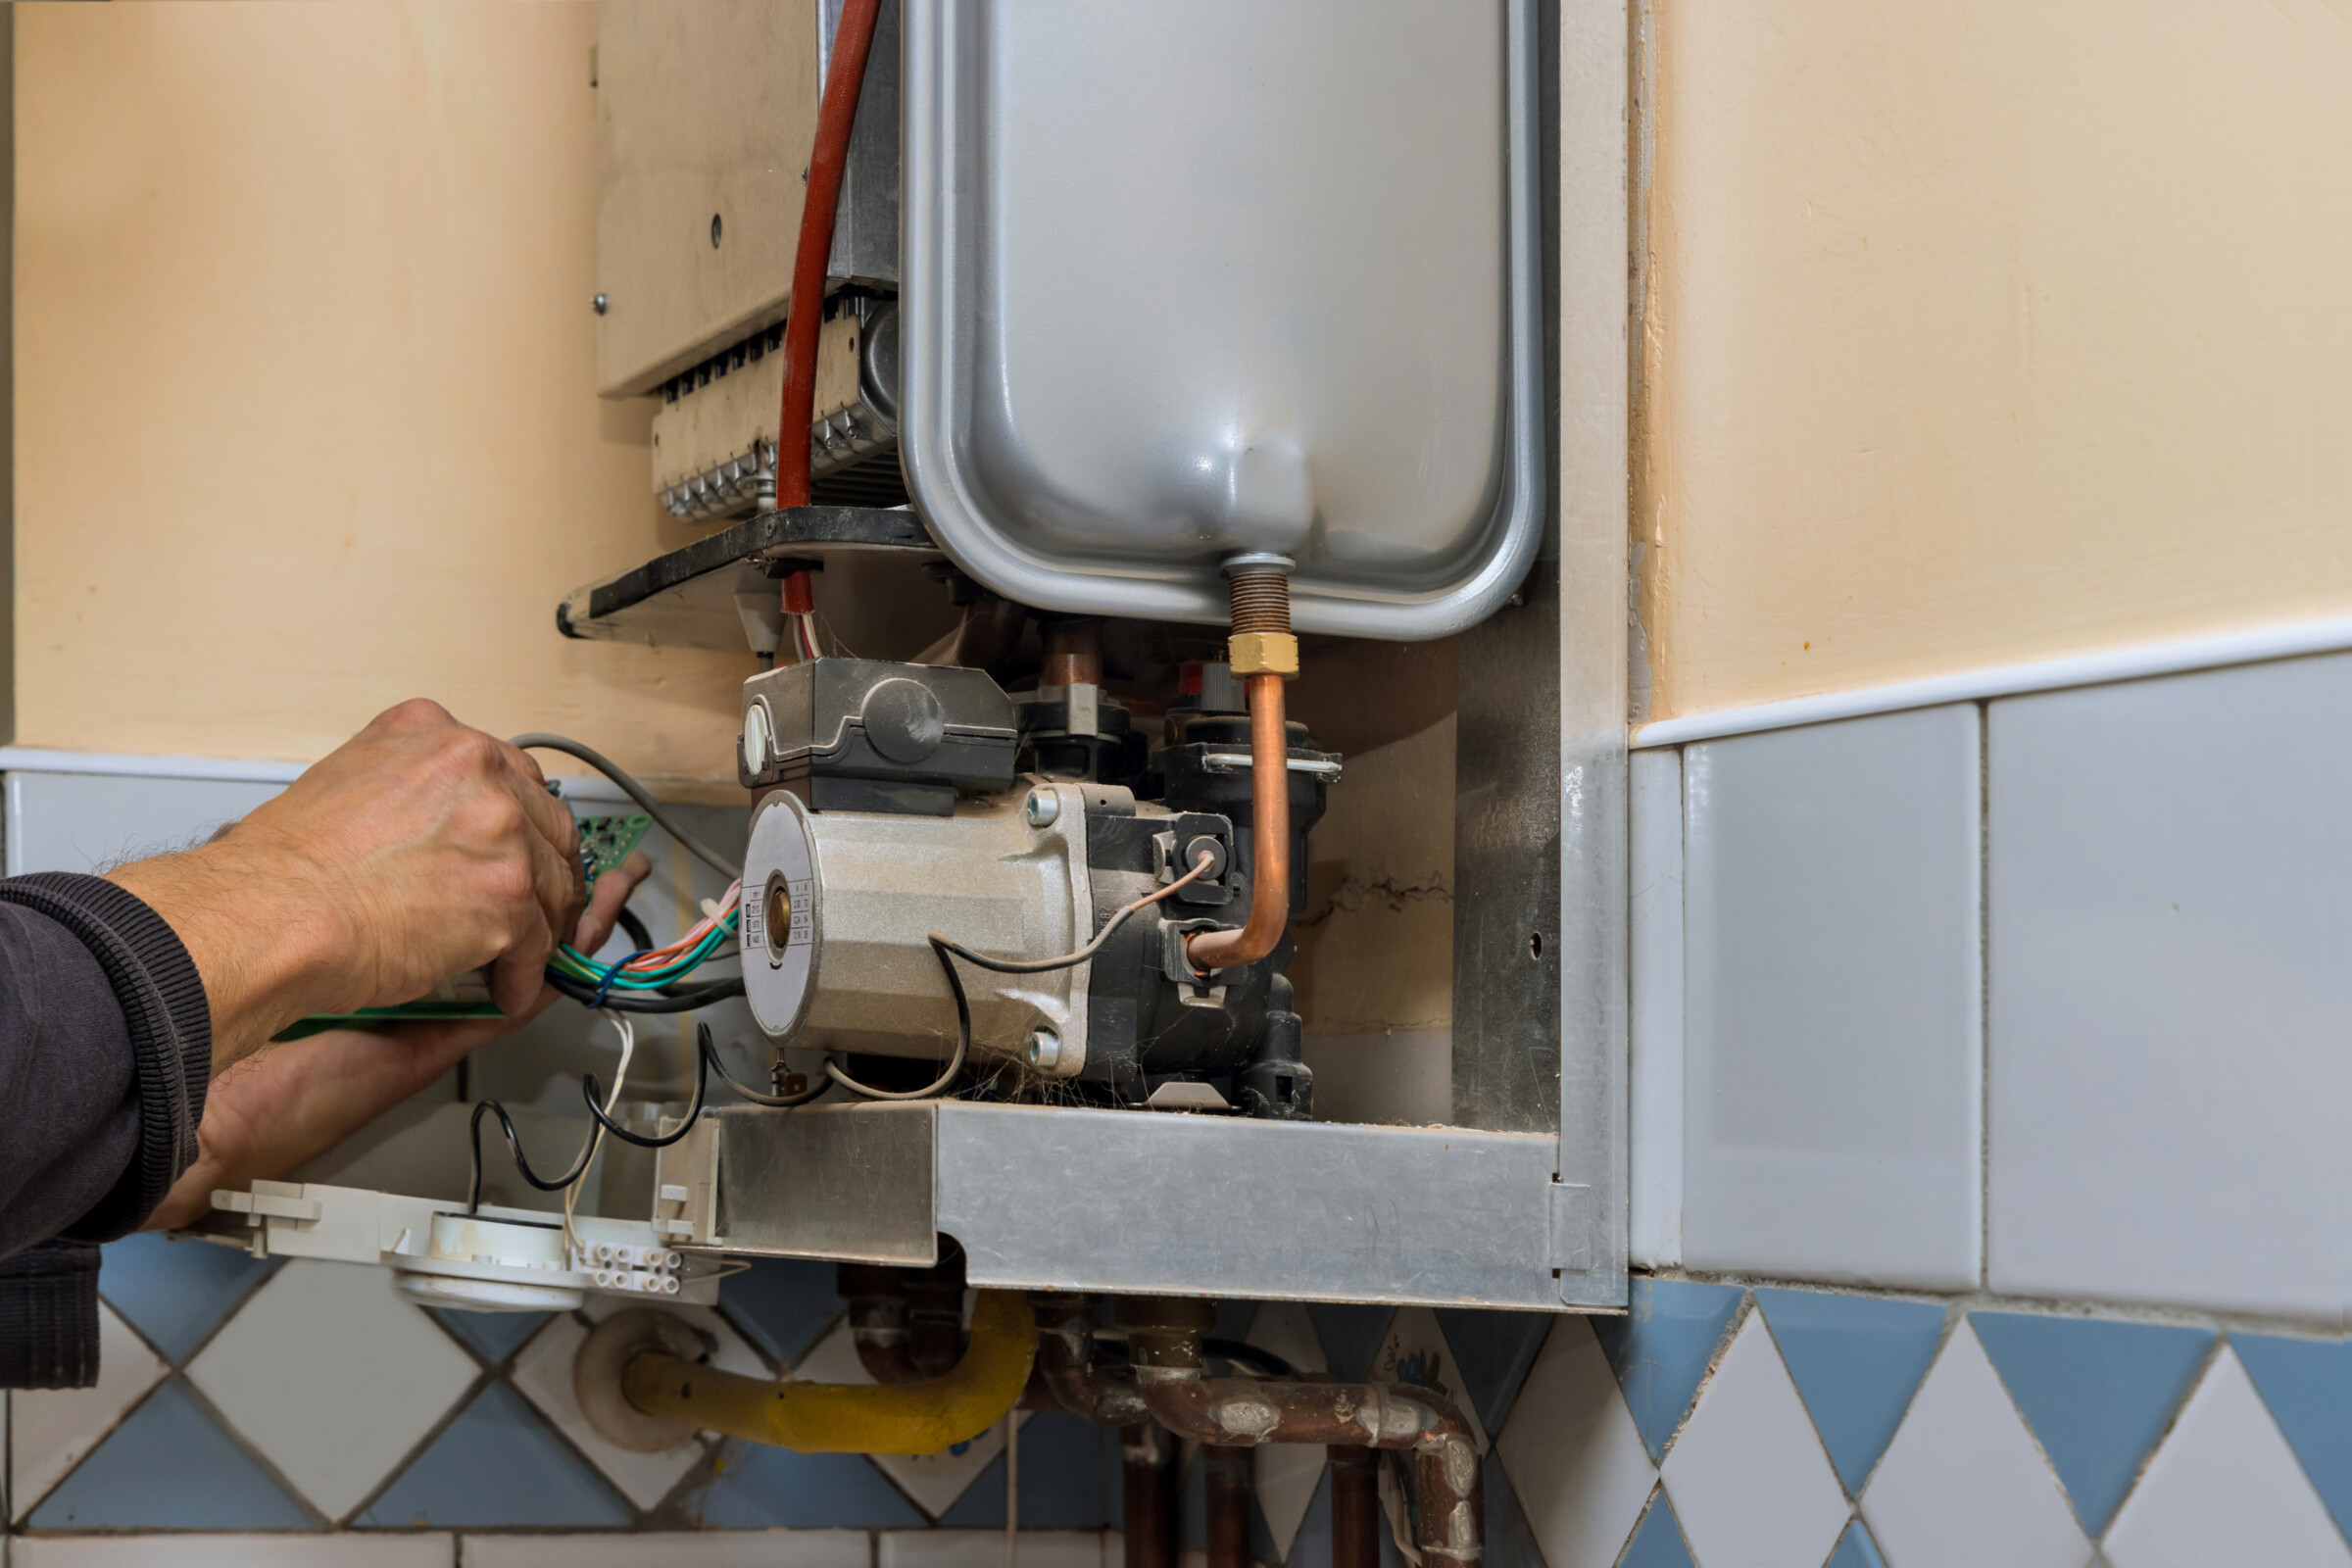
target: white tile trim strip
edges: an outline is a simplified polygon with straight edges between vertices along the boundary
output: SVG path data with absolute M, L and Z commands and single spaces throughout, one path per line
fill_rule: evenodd
M 2352 649 L 2352 616 L 2271 626 L 2010 665 L 1990 666 L 1941 676 L 1771 703 L 1698 712 L 1638 726 L 1631 741 L 1636 748 L 1653 748 L 1951 703 L 2127 680 Z
M 83 752 L 0 746 L 0 773 L 10 771 L 285 785 L 292 782 L 311 764 L 294 761 Z M 562 781 L 566 799 L 617 802 L 628 799 L 617 787 L 600 776 L 565 774 Z

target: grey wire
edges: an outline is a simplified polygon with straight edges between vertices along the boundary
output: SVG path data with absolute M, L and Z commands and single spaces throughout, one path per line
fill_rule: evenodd
M 683 849 L 731 880 L 741 880 L 743 867 L 727 860 L 684 828 L 632 775 L 592 748 L 580 742 L 557 734 L 534 732 L 514 737 L 509 743 L 522 750 L 540 749 L 561 752 L 586 763 L 618 787 Z

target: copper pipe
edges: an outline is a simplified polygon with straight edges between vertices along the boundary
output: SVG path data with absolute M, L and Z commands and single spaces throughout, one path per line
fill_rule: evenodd
M 845 1264 L 837 1265 L 837 1291 L 848 1303 L 848 1318 L 860 1364 L 878 1384 L 897 1385 L 919 1381 L 923 1374 L 915 1367 L 907 1328 L 907 1305 L 903 1275 L 897 1270 L 876 1265 Z
M 1077 685 L 1102 685 L 1101 621 L 1092 617 L 1055 618 L 1044 621 L 1044 660 L 1039 681 L 1041 689 Z
M 1135 1357 L 1139 1391 L 1156 1418 L 1174 1434 L 1213 1446 L 1247 1447 L 1270 1442 L 1406 1450 L 1417 1542 L 1425 1561 L 1475 1565 L 1483 1551 L 1483 1485 L 1480 1461 L 1465 1418 L 1439 1394 L 1409 1385 L 1319 1383 L 1205 1376 L 1202 1343 L 1214 1318 L 1206 1301 L 1131 1298 L 1121 1304 Z
M 1040 1330 L 1039 1370 L 1061 1408 L 1089 1420 L 1129 1427 L 1152 1419 L 1131 1376 L 1105 1372 L 1097 1363 L 1093 1331 L 1094 1299 L 1083 1296 L 1033 1296 L 1032 1299 Z
M 1248 1446 L 1210 1446 L 1201 1450 L 1205 1473 L 1206 1557 L 1208 1568 L 1251 1568 L 1250 1544 L 1253 1498 L 1253 1455 Z
M 1378 1449 L 1358 1446 L 1333 1446 L 1328 1449 L 1332 1478 L 1332 1524 L 1331 1568 L 1378 1568 L 1380 1516 L 1378 1494 Z
M 1238 930 L 1204 930 L 1190 937 L 1185 951 L 1195 970 L 1202 973 L 1254 962 L 1272 953 L 1287 931 L 1291 886 L 1288 750 L 1284 680 L 1280 674 L 1253 674 L 1245 678 L 1251 722 L 1252 793 L 1252 901 L 1246 923 Z
M 1177 1568 L 1180 1559 L 1177 1445 L 1174 1439 L 1155 1424 L 1146 1420 L 1122 1428 L 1124 1568 Z

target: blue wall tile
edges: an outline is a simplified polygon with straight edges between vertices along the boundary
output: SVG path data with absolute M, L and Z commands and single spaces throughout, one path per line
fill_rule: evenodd
M 1858 1495 L 1871 1470 L 1892 1439 L 1903 1414 L 1934 1360 L 1948 1315 L 1942 1304 L 1774 1289 L 1758 1289 L 1756 1301 L 1848 1494 Z
M 720 1306 L 741 1331 L 775 1362 L 788 1367 L 800 1358 L 844 1309 L 835 1288 L 835 1264 L 798 1259 L 763 1259 L 754 1261 L 750 1269 L 726 1280 L 721 1287 Z
M 1444 1308 L 1435 1313 L 1461 1373 L 1481 1424 L 1490 1435 L 1499 1431 L 1518 1391 L 1552 1326 L 1559 1320 L 1555 1314 L 1494 1310 Z
M 117 1310 L 175 1363 L 184 1360 L 237 1304 L 274 1271 L 279 1260 L 258 1260 L 227 1248 L 200 1242 L 172 1242 L 160 1232 L 142 1232 L 108 1245 L 101 1251 L 100 1292 Z
M 493 1382 L 397 1477 L 358 1522 L 385 1526 L 597 1528 L 631 1524 L 632 1513 L 506 1384 Z
M 184 1382 L 176 1374 L 162 1384 L 104 1444 L 80 1464 L 34 1511 L 28 1523 L 39 1529 L 304 1530 L 317 1528 L 319 1521 L 222 1430 Z
M 1483 1466 L 1486 1538 L 1484 1562 L 1491 1568 L 1547 1568 L 1520 1502 L 1500 1461 L 1491 1454 Z M 1303 1568 L 1321 1568 L 1329 1562 L 1328 1524 L 1322 1555 L 1302 1558 L 1295 1546 L 1292 1560 Z M 1329 1491 L 1328 1471 L 1323 1488 Z
M 1393 1307 L 1352 1304 L 1309 1303 L 1306 1309 L 1321 1344 L 1330 1372 L 1341 1381 L 1360 1381 L 1366 1378 L 1396 1311 Z
M 494 1365 L 502 1364 L 546 1322 L 550 1314 L 539 1312 L 475 1312 L 434 1308 L 427 1311 L 437 1322 Z
M 2301 1465 L 2328 1507 L 2339 1531 L 2352 1540 L 2352 1342 L 2305 1340 L 2242 1334 L 2230 1341 Z
M 1633 1415 L 1653 1460 L 1660 1458 L 1674 1431 L 1689 1410 L 1702 1379 L 1739 1307 L 1742 1293 L 1739 1287 L 1654 1280 L 1639 1275 L 1630 1281 L 1629 1312 L 1623 1317 L 1594 1317 L 1592 1327 L 1616 1373 Z
M 1660 1488 L 1654 1492 L 1649 1505 L 1620 1561 L 1620 1568 L 1694 1568 L 1693 1561 L 1674 1511 L 1664 1490 Z
M 721 1459 L 718 1478 L 702 1501 L 702 1521 L 709 1527 L 758 1529 L 778 1528 L 922 1529 L 929 1520 L 863 1456 L 853 1454 L 800 1454 L 783 1448 L 732 1444 Z
M 1886 1568 L 1885 1561 L 1863 1523 L 1858 1520 L 1850 1524 L 1825 1568 Z
M 2105 1530 L 2173 1415 L 2215 1338 L 2205 1329 L 2017 1313 L 1978 1312 L 1969 1316 L 1980 1342 L 2063 1482 L 2086 1532 L 2095 1538 Z
M 1020 1528 L 1098 1531 L 1109 1525 L 1119 1479 L 1120 1458 L 1117 1429 L 1094 1424 L 1063 1412 L 1038 1412 L 1020 1426 L 1018 1440 L 1020 1470 Z M 1004 1528 L 1006 1458 L 1000 1453 L 938 1521 L 945 1528 Z

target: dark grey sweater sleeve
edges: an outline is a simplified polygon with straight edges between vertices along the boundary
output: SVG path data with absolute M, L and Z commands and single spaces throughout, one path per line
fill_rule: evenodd
M 117 885 L 95 877 L 48 873 L 0 881 L 0 1108 L 7 1130 L 0 1138 L 0 1387 L 84 1387 L 96 1372 L 96 1244 L 127 1234 L 144 1222 L 194 1158 L 211 1055 L 209 1008 L 196 968 L 176 935 L 149 906 Z

